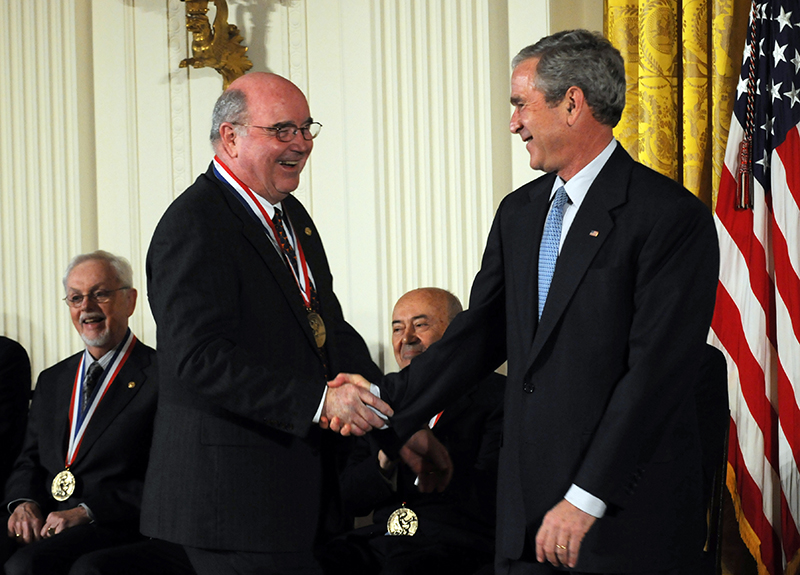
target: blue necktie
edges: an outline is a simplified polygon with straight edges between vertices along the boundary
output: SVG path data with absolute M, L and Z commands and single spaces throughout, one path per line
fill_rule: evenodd
M 557 190 L 545 223 L 539 252 L 538 269 L 538 317 L 541 318 L 558 257 L 564 211 L 564 207 L 568 200 L 566 189 L 562 186 Z

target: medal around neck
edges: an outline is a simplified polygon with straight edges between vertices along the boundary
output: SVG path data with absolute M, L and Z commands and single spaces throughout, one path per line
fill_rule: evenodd
M 75 477 L 69 469 L 65 469 L 56 475 L 53 480 L 51 488 L 51 492 L 54 499 L 60 502 L 66 501 L 74 493 L 76 485 L 76 481 Z
M 326 328 L 323 320 L 320 315 L 312 311 L 308 311 L 308 321 L 314 336 L 317 347 L 321 349 L 324 345 L 326 340 Z
M 412 536 L 416 533 L 419 523 L 418 518 L 415 512 L 407 507 L 404 504 L 391 514 L 387 522 L 387 530 L 389 535 L 394 536 Z

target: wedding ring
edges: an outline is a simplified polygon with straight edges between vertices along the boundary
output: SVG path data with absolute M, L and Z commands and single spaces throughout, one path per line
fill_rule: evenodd
M 52 535 L 51 536 L 55 534 L 55 528 L 53 527 L 49 527 L 47 531 L 48 535 Z
M 16 533 L 16 537 L 21 537 L 21 534 L 20 533 Z
M 566 546 L 558 544 L 555 546 L 559 549 L 565 550 L 566 548 Z

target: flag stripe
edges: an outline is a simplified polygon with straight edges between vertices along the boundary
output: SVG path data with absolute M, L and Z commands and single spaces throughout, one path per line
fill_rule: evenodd
M 726 272 L 730 277 L 730 281 L 745 286 L 742 278 L 749 278 L 749 283 L 746 287 L 751 290 L 764 310 L 768 310 L 770 306 L 768 295 L 772 289 L 772 282 L 767 272 L 767 264 L 766 255 L 761 240 L 754 233 L 754 214 L 750 210 L 742 211 L 734 211 L 732 199 L 735 192 L 736 186 L 732 173 L 727 169 L 723 169 L 721 179 L 721 187 L 719 197 L 723 198 L 723 188 L 728 192 L 724 195 L 729 199 L 724 202 L 718 201 L 715 213 L 719 221 L 725 228 L 741 254 L 745 254 L 747 258 L 742 264 L 743 268 L 720 268 L 720 280 L 724 279 Z M 727 264 L 729 263 L 724 257 L 720 259 Z M 770 340 L 775 341 L 771 333 Z M 743 274 L 744 269 L 749 271 Z
M 755 396 L 754 403 L 760 403 L 762 407 L 769 405 L 764 396 L 738 384 L 741 380 L 753 381 L 758 378 L 748 374 L 748 371 L 761 372 L 760 368 L 747 347 L 743 345 L 744 339 L 741 335 L 741 322 L 737 322 L 738 316 L 736 307 L 722 284 L 718 284 L 717 307 L 712 323 L 712 328 L 729 356 L 738 357 L 739 361 L 734 367 L 737 379 L 729 386 L 730 406 L 733 423 L 737 425 L 745 432 L 742 437 L 748 448 L 742 453 L 740 459 L 748 471 L 748 475 L 758 479 L 759 491 L 764 483 L 762 478 L 771 477 L 773 468 L 777 465 L 777 446 L 768 445 L 772 434 L 771 430 L 778 424 L 772 417 L 772 409 L 755 409 L 749 405 L 748 396 Z M 775 459 L 771 463 L 764 454 L 775 453 Z M 772 518 L 772 512 L 768 507 L 764 512 Z M 747 357 L 747 361 L 742 360 Z
M 760 552 L 762 562 L 766 565 L 774 564 L 774 550 L 764 543 L 778 538 L 772 527 L 773 521 L 765 515 L 764 510 L 761 506 L 762 494 L 761 490 L 748 472 L 743 460 L 744 455 L 739 442 L 736 423 L 732 420 L 729 437 L 729 462 L 736 471 L 736 484 L 738 492 L 738 499 L 741 509 L 758 540 L 755 544 L 747 544 L 753 554 Z
M 797 198 L 800 187 L 800 175 L 795 162 L 794 168 L 787 171 L 785 167 L 800 159 L 800 143 L 797 130 L 793 128 L 785 141 L 776 151 L 773 169 L 774 182 L 773 187 L 773 220 L 774 232 L 773 243 L 776 286 L 790 313 L 785 317 L 793 326 L 795 340 L 800 339 L 800 279 L 797 272 L 800 267 L 800 263 L 796 259 L 800 256 L 798 231 L 800 227 L 800 212 L 798 208 Z M 789 246 L 795 246 L 795 251 L 790 250 Z
M 765 452 L 773 465 L 777 467 L 777 446 L 771 442 L 771 431 L 777 424 L 777 416 L 768 398 L 763 365 L 766 361 L 757 359 L 753 349 L 764 348 L 764 343 L 759 340 L 758 333 L 764 333 L 763 329 L 747 335 L 746 326 L 765 325 L 764 312 L 757 303 L 747 296 L 752 294 L 747 285 L 740 283 L 734 284 L 731 289 L 720 280 L 717 291 L 716 308 L 712 321 L 712 328 L 722 344 L 732 356 L 737 358 L 737 368 L 741 375 L 740 379 L 742 383 L 739 389 L 746 404 L 742 409 L 748 409 L 763 434 Z M 729 245 L 728 236 L 722 228 L 719 235 L 721 249 Z
M 797 516 L 798 508 L 798 499 L 800 487 L 800 476 L 797 469 L 797 459 L 790 460 L 781 465 L 782 469 L 786 469 L 788 473 L 781 475 L 782 498 L 781 505 L 783 542 L 787 557 L 793 557 L 800 549 L 800 532 L 798 528 L 800 520 Z M 786 436 L 782 428 L 779 442 L 785 447 Z M 781 453 L 791 453 L 788 449 L 781 449 Z

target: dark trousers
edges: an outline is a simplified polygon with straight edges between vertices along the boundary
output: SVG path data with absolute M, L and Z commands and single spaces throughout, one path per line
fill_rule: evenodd
M 590 574 L 566 568 L 557 568 L 548 563 L 539 563 L 534 560 L 533 562 L 524 560 L 511 560 L 497 557 L 495 565 L 495 575 L 559 575 L 567 573 L 571 575 L 619 575 L 610 573 L 594 573 Z M 627 573 L 624 575 L 697 575 L 701 572 L 699 564 L 690 566 L 661 571 L 654 571 Z
M 157 539 L 149 539 L 139 542 L 106 549 L 93 552 L 83 556 L 74 563 L 69 575 L 194 575 L 194 571 L 182 546 Z
M 227 551 L 217 551 L 194 548 L 186 546 L 184 549 L 197 575 L 322 575 L 322 571 L 311 552 L 277 553 L 262 553 Z
M 452 573 L 466 575 L 475 573 L 484 565 L 491 566 L 492 554 L 488 550 L 459 547 L 420 536 L 405 537 L 401 536 L 384 536 L 381 529 L 370 535 L 373 526 L 344 535 L 332 541 L 321 550 L 319 557 L 326 575 L 437 575 Z
M 93 523 L 73 527 L 51 537 L 26 545 L 20 546 L 5 564 L 5 575 L 65 575 L 69 573 L 74 562 L 80 557 L 88 553 L 118 545 L 122 545 L 143 539 L 137 530 L 108 529 Z

